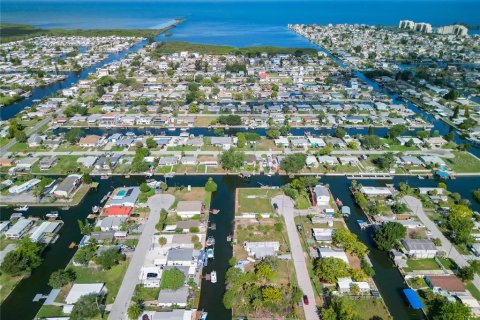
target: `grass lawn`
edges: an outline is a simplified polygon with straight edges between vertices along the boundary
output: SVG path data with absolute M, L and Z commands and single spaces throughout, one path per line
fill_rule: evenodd
M 71 171 L 79 168 L 83 171 L 88 172 L 89 170 L 83 167 L 77 163 L 78 156 L 74 156 L 65 155 L 57 157 L 57 161 L 51 169 L 45 170 L 40 170 L 39 166 L 39 162 L 35 163 L 32 167 L 32 173 L 58 174 L 63 174 L 61 175 L 67 174 L 67 171 Z
M 10 293 L 15 287 L 23 278 L 23 276 L 22 275 L 13 277 L 4 273 L 3 272 L 0 276 L 0 302 L 4 300 Z
M 299 195 L 295 201 L 295 208 L 300 209 L 308 209 L 310 206 L 310 202 L 307 195 L 302 195 L 304 194 L 300 195 Z
M 480 172 L 480 161 L 469 153 L 465 152 L 453 151 L 455 152 L 451 152 L 455 155 L 455 159 L 445 159 L 446 164 L 454 171 L 460 173 L 476 173 Z
M 447 269 L 452 270 L 456 270 L 458 266 L 457 265 L 452 259 L 448 258 L 438 258 L 438 259 L 443 266 Z
M 369 320 L 372 319 L 376 319 L 373 317 L 378 317 L 382 319 L 391 319 L 388 311 L 384 305 L 381 299 L 361 299 L 359 300 L 352 300 L 352 305 L 357 312 L 361 319 Z
M 274 211 L 273 207 L 271 204 L 271 198 L 282 193 L 281 189 L 265 189 L 254 188 L 250 189 L 238 189 L 238 214 L 243 213 L 273 213 Z
M 197 127 L 208 127 L 212 122 L 218 118 L 217 116 L 196 116 L 194 122 L 194 126 Z
M 480 300 L 480 292 L 475 286 L 472 282 L 468 282 L 465 286 L 468 291 L 470 291 L 470 292 L 475 299 Z
M 63 313 L 63 309 L 61 306 L 49 305 L 45 305 L 41 307 L 36 316 L 36 318 L 42 318 L 57 317 L 61 317 L 65 316 Z
M 157 300 L 160 290 L 160 288 L 147 288 L 142 285 L 137 285 L 136 287 L 134 296 L 138 298 L 142 301 L 150 301 Z
M 408 259 L 407 262 L 408 267 L 403 269 L 406 271 L 423 270 L 438 270 L 442 269 L 440 267 L 434 259 Z
M 205 205 L 208 210 L 210 207 L 211 197 L 211 193 L 206 191 L 203 187 L 192 187 L 190 192 L 185 188 L 182 190 L 174 188 L 175 187 L 170 187 L 166 193 L 174 195 L 176 200 L 172 207 L 175 208 L 179 201 L 202 201 Z
M 0 251 L 5 249 L 8 246 L 6 245 L 17 243 L 19 240 L 10 239 L 5 237 L 6 236 L 2 236 L 0 239 Z
M 106 298 L 106 303 L 109 304 L 114 302 L 117 293 L 121 284 L 128 265 L 129 261 L 124 261 L 109 270 L 103 270 L 86 267 L 81 266 L 81 267 L 72 266 L 68 267 L 71 268 L 76 272 L 77 276 L 76 283 L 95 283 L 104 282 L 107 288 L 108 292 Z
M 174 146 L 170 147 L 167 147 L 167 151 L 196 151 L 198 148 L 194 146 Z

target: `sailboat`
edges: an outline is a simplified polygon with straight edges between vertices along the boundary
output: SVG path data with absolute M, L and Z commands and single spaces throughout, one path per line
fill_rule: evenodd
M 17 211 L 27 211 L 29 208 L 29 206 L 25 205 L 24 206 L 18 207 L 13 210 Z

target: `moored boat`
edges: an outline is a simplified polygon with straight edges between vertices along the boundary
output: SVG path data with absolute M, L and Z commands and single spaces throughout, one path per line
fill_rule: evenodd
M 29 208 L 29 206 L 25 205 L 20 207 L 14 208 L 15 211 L 23 211 L 23 212 L 28 210 Z
M 212 283 L 216 283 L 217 281 L 217 275 L 216 271 L 212 271 L 210 275 L 211 277 L 211 281 Z

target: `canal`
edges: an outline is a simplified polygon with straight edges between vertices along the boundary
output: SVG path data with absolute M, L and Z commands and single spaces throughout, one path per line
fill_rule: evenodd
M 1 320 L 20 319 L 32 319 L 42 304 L 32 301 L 37 293 L 45 294 L 49 292 L 48 281 L 49 275 L 56 270 L 65 268 L 75 253 L 75 249 L 68 249 L 70 242 L 79 242 L 82 236 L 79 231 L 77 219 L 83 220 L 91 211 L 91 207 L 99 204 L 102 197 L 116 187 L 127 185 L 137 185 L 144 181 L 144 177 L 114 177 L 108 180 L 96 180 L 100 183 L 97 191 L 89 192 L 81 204 L 66 211 L 59 211 L 65 223 L 61 230 L 59 239 L 43 252 L 44 261 L 41 266 L 33 271 L 31 276 L 20 283 L 1 305 L 0 316 Z M 216 237 L 215 258 L 203 272 L 208 274 L 213 269 L 217 271 L 218 282 L 214 284 L 204 281 L 202 287 L 199 308 L 208 311 L 212 319 L 231 319 L 231 313 L 223 307 L 222 298 L 225 289 L 223 285 L 225 273 L 228 268 L 228 261 L 232 255 L 232 248 L 226 237 L 233 232 L 234 205 L 235 189 L 239 187 L 258 187 L 262 185 L 281 186 L 290 180 L 285 176 L 255 176 L 245 181 L 236 176 L 214 176 L 215 181 L 218 185 L 218 191 L 213 195 L 211 207 L 221 210 L 219 214 L 211 216 L 211 222 L 216 223 L 216 230 L 209 230 L 207 234 Z M 352 208 L 352 218 L 346 221 L 349 229 L 368 245 L 370 252 L 369 256 L 376 273 L 374 280 L 388 307 L 395 319 L 420 318 L 418 314 L 409 310 L 404 301 L 400 291 L 405 285 L 402 278 L 391 262 L 386 254 L 375 249 L 368 231 L 361 231 L 354 221 L 362 216 L 362 212 L 355 205 L 348 189 L 351 181 L 343 177 L 322 177 L 321 182 L 329 185 L 334 196 L 340 198 L 344 203 Z M 463 177 L 447 181 L 448 190 L 461 193 L 462 197 L 472 201 L 472 210 L 480 210 L 480 206 L 472 199 L 472 191 L 480 185 L 480 177 Z M 170 187 L 191 185 L 203 187 L 209 176 L 177 176 L 166 181 Z M 436 186 L 437 180 L 421 180 L 415 177 L 396 177 L 392 182 L 396 185 L 402 180 L 413 186 Z M 31 208 L 26 214 L 41 217 L 55 208 Z M 391 181 L 358 180 L 365 185 L 382 185 Z M 13 210 L 1 208 L 0 220 L 8 219 Z

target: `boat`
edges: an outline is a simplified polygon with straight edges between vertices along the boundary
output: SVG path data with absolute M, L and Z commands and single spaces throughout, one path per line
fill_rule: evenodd
M 357 223 L 361 229 L 363 229 L 367 227 L 368 225 L 365 221 L 361 220 L 357 220 Z
M 203 310 L 200 318 L 200 320 L 206 320 L 207 319 L 208 313 L 204 311 Z
M 211 223 L 211 226 L 207 227 L 212 230 L 216 230 L 216 224 L 215 223 Z
M 337 206 L 342 207 L 343 205 L 342 201 L 338 198 L 337 197 L 336 202 Z
M 58 211 L 52 211 L 46 214 L 47 219 L 48 218 L 57 218 L 59 216 Z
M 232 236 L 230 235 L 228 236 L 227 237 L 227 242 L 230 242 L 232 240 Z
M 94 214 L 99 212 L 99 207 L 97 206 L 93 206 L 92 209 L 92 213 L 94 213 Z
M 102 203 L 106 201 L 110 196 L 111 194 L 111 192 L 108 192 L 101 200 L 100 202 Z
M 77 246 L 76 242 L 71 242 L 69 246 L 70 249 L 72 249 L 76 247 Z
M 163 176 L 166 178 L 173 178 L 175 174 L 173 173 L 167 173 Z
M 216 283 L 217 281 L 217 275 L 216 271 L 212 271 L 210 275 L 211 277 L 211 281 L 212 283 Z
M 206 241 L 206 245 L 208 246 L 212 246 L 215 245 L 215 238 L 213 236 L 209 236 Z
M 64 206 L 66 207 L 60 207 L 62 208 L 60 209 L 65 211 L 70 209 L 70 207 L 68 206 Z
M 15 211 L 21 211 L 23 212 L 28 210 L 29 208 L 29 206 L 25 205 L 20 207 L 14 208 Z
M 212 209 L 210 212 L 215 215 L 219 213 L 221 211 L 218 209 Z
M 214 258 L 214 250 L 213 248 L 209 248 L 207 251 L 207 257 L 210 258 Z

